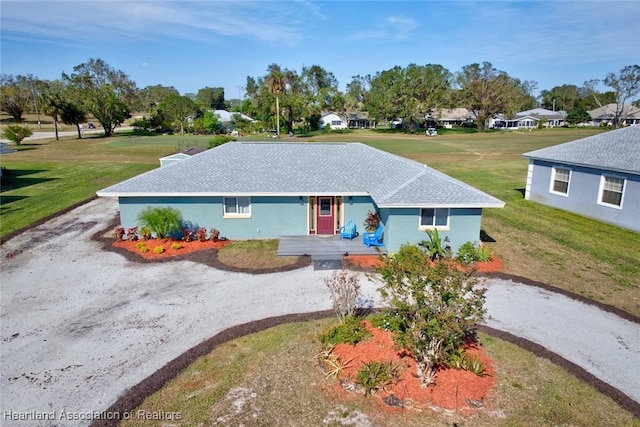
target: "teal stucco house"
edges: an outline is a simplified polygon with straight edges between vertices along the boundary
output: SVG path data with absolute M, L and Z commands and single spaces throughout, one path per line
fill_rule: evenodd
M 136 226 L 139 212 L 149 206 L 161 207 L 170 206 L 181 211 L 184 221 L 195 227 L 217 228 L 228 239 L 276 238 L 294 235 L 337 235 L 340 225 L 353 219 L 362 235 L 364 221 L 369 211 L 378 211 L 384 231 L 383 240 L 387 251 L 393 253 L 404 243 L 419 243 L 427 238 L 425 230 L 437 229 L 442 237 L 448 237 L 453 251 L 467 241 L 479 241 L 482 212 L 483 208 L 499 208 L 505 206 L 503 202 L 473 187 L 417 162 L 358 143 L 231 142 L 137 176 L 97 192 L 99 197 L 118 197 L 121 225 L 126 228 Z

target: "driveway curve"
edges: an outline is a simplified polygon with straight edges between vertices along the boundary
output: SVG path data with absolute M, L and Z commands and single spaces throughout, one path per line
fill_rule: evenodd
M 34 417 L 54 416 L 53 425 L 87 425 L 125 392 L 189 349 L 233 326 L 271 317 L 330 309 L 330 295 L 323 281 L 331 271 L 314 271 L 311 266 L 288 272 L 254 275 L 223 271 L 189 261 L 143 264 L 128 261 L 121 255 L 104 250 L 91 236 L 104 229 L 117 214 L 117 201 L 97 198 L 12 238 L 0 246 L 2 269 L 0 273 L 0 380 L 2 425 L 33 426 Z M 529 339 L 570 360 L 601 380 L 617 388 L 636 402 L 640 402 L 640 340 L 638 324 L 598 308 L 546 290 L 502 279 L 487 280 L 488 326 Z M 363 293 L 377 305 L 375 285 L 362 276 Z

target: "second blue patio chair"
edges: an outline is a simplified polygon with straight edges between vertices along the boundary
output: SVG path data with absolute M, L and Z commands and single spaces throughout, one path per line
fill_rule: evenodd
M 347 220 L 347 221 L 344 226 L 340 227 L 339 229 L 339 233 L 340 239 L 345 238 L 352 240 L 354 238 L 358 236 L 358 232 L 356 230 L 356 226 L 353 220 Z
M 375 232 L 367 232 L 363 233 L 363 242 L 367 247 L 376 246 L 382 246 L 384 245 L 382 241 L 383 239 L 383 227 L 379 226 Z

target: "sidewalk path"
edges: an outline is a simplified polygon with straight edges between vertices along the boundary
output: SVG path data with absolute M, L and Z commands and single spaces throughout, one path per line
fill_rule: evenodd
M 330 309 L 330 296 L 323 280 L 332 272 L 314 270 L 310 267 L 288 272 L 259 275 L 226 272 L 188 261 L 142 264 L 128 261 L 118 254 L 105 251 L 90 236 L 104 229 L 118 211 L 115 200 L 96 199 L 13 238 L 1 245 L 0 356 L 0 413 L 4 414 L 2 426 L 25 426 L 31 423 L 7 420 L 6 413 L 55 413 L 56 425 L 79 425 L 78 421 L 61 421 L 61 414 L 88 417 L 95 416 L 115 402 L 120 395 L 187 350 L 232 326 L 269 317 Z M 567 358 L 640 403 L 640 338 L 638 325 L 596 308 L 545 290 L 499 279 L 490 279 L 488 295 L 489 326 L 528 338 Z M 371 297 L 377 295 L 374 284 L 362 277 L 363 293 Z

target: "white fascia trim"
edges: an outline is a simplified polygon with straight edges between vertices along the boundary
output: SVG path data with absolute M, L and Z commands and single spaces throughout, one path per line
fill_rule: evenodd
M 415 204 L 399 205 L 401 204 L 393 205 L 378 205 L 378 207 L 383 208 L 502 208 L 505 206 L 505 202 L 501 202 L 499 203 L 484 203 L 462 204 Z
M 99 191 L 95 193 L 100 197 L 240 197 L 244 196 L 251 197 L 288 196 L 290 197 L 307 196 L 370 196 L 365 192 L 310 192 L 306 191 L 302 192 L 217 192 L 169 192 L 165 193 L 149 192 L 107 192 Z

